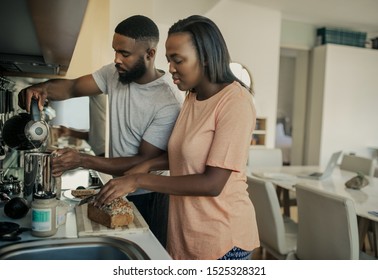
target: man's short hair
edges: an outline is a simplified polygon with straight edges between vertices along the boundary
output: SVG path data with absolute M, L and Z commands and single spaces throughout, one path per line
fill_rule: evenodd
M 136 40 L 148 40 L 153 41 L 157 43 L 159 40 L 159 31 L 157 25 L 149 18 L 145 16 L 140 15 L 136 15 L 128 18 L 119 23 L 115 29 L 115 33 L 132 38 Z

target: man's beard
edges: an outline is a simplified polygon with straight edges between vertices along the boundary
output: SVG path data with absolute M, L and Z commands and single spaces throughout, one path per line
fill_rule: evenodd
M 128 84 L 140 78 L 145 74 L 147 70 L 146 66 L 144 62 L 144 58 L 145 57 L 141 56 L 132 69 L 121 73 L 119 73 L 119 81 L 123 84 Z M 118 68 L 117 64 L 116 63 L 116 68 Z

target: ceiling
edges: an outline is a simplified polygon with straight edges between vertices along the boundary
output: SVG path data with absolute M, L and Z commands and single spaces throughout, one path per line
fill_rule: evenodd
M 256 5 L 281 11 L 283 19 L 308 23 L 320 26 L 349 28 L 358 31 L 378 34 L 378 0 L 372 0 L 303 0 L 232 0 L 235 1 L 240 1 Z
M 357 31 L 378 34 L 378 0 L 285 0 L 228 0 L 237 2 L 236 1 L 250 4 L 280 11 L 284 20 L 298 21 L 315 25 L 317 27 L 335 27 L 346 28 Z M 222 0 L 197 0 L 185 1 L 185 5 L 182 1 L 172 0 L 157 0 L 159 3 L 156 8 L 159 21 L 171 23 L 177 19 L 185 17 L 189 14 L 204 14 Z

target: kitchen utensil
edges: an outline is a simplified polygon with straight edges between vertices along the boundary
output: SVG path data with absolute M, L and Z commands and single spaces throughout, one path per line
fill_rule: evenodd
M 19 150 L 27 150 L 38 149 L 44 144 L 48 137 L 49 133 L 49 129 L 48 124 L 44 121 L 40 111 L 38 107 L 38 100 L 32 99 L 30 114 L 26 113 L 21 113 L 10 118 L 5 122 L 3 127 L 2 134 L 3 140 L 6 145 L 11 148 Z
M 6 193 L 0 192 L 0 202 L 6 202 L 10 200 L 11 199 Z
M 42 115 L 38 107 L 38 101 L 34 99 L 32 99 L 31 107 L 30 109 L 31 121 L 28 122 L 25 127 L 25 134 L 27 138 L 33 145 L 34 146 L 38 148 L 39 147 L 44 143 L 47 138 L 49 134 L 49 129 L 47 124 L 42 117 Z
M 3 209 L 5 215 L 12 219 L 20 219 L 26 216 L 29 211 L 30 206 L 29 205 L 25 199 L 21 197 L 14 197 L 12 198 L 6 202 Z
M 15 178 L 12 176 L 10 176 L 9 179 L 5 178 L 0 178 L 0 192 L 6 193 L 7 195 L 12 196 L 16 196 L 20 194 L 21 192 L 22 186 L 22 182 L 16 178 Z
M 60 177 L 52 177 L 52 157 L 55 156 L 51 153 L 45 152 L 26 152 L 24 156 L 24 198 L 28 200 L 30 204 L 33 198 L 45 199 L 49 199 L 55 197 L 60 193 L 61 183 Z
M 27 138 L 24 131 L 26 125 L 30 120 L 30 115 L 26 113 L 21 113 L 14 116 L 9 119 L 4 123 L 2 133 L 2 137 L 4 142 L 9 148 L 19 150 L 30 150 L 36 148 L 32 144 Z
M 16 241 L 21 240 L 21 237 L 19 237 L 20 234 L 26 231 L 30 230 L 30 228 L 26 228 L 20 227 L 20 225 L 16 223 L 10 222 L 0 222 L 0 241 Z
M 80 206 L 84 204 L 88 203 L 95 200 L 97 194 L 96 194 L 89 196 L 83 199 L 79 202 L 78 206 Z

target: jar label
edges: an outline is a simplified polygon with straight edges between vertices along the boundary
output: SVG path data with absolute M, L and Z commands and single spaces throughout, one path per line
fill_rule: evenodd
M 38 231 L 42 232 L 47 231 L 51 231 L 52 229 L 52 224 L 51 220 L 52 214 L 52 210 L 50 209 L 32 209 L 32 230 L 34 231 Z

